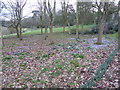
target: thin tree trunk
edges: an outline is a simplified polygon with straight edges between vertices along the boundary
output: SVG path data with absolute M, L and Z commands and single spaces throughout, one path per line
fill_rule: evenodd
M 45 28 L 45 34 L 47 34 L 48 33 L 47 28 L 46 26 Z
M 50 33 L 53 33 L 52 27 L 52 23 L 50 23 L 50 27 L 49 30 L 50 28 Z
M 77 0 L 76 11 L 76 35 L 78 39 L 79 37 L 79 32 L 78 19 L 78 2 Z
M 41 26 L 41 34 L 43 34 L 43 28 Z
M 79 27 L 77 22 L 76 24 L 76 35 L 79 40 Z
M 1 37 L 2 43 L 2 50 L 4 46 L 5 46 L 3 38 L 3 33 L 1 33 Z
M 65 32 L 65 24 L 63 27 L 63 32 Z
M 20 22 L 19 28 L 20 32 L 20 36 L 19 39 L 22 40 L 22 31 L 21 20 Z
M 68 31 L 70 35 L 71 33 L 71 28 L 69 23 L 68 24 L 69 30 Z
M 120 17 L 119 15 L 119 19 L 118 22 L 119 20 L 118 25 L 118 48 L 120 51 Z
M 1 52 L 2 54 L 2 50 L 4 46 L 3 34 L 2 30 L 2 26 L 0 24 L 0 35 L 1 33 L 0 37 L 1 36 L 0 40 L 1 39 L 0 43 L 1 45 L 0 44 L 1 48 Z
M 120 50 L 120 2 L 119 0 L 118 7 L 118 50 Z
M 98 35 L 97 44 L 102 44 L 102 37 L 104 29 L 105 22 L 105 18 L 104 17 L 106 16 L 103 16 L 99 24 L 99 28 Z
M 84 23 L 82 23 L 81 27 L 82 25 L 82 31 L 84 27 Z
M 16 26 L 17 38 L 19 38 L 20 37 L 19 32 L 18 26 L 17 28 Z

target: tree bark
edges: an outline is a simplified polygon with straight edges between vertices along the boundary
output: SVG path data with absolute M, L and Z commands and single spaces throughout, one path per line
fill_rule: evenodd
M 47 34 L 48 33 L 47 28 L 46 26 L 45 28 L 45 34 Z
M 52 23 L 50 23 L 50 27 L 49 30 L 50 28 L 50 33 L 53 33 L 52 27 Z
M 15 28 L 17 32 L 17 38 L 19 38 L 20 37 L 19 32 L 19 31 L 18 27 Z
M 70 23 L 68 23 L 69 31 L 68 29 L 69 34 L 71 34 L 71 30 Z
M 63 27 L 63 32 L 65 32 L 65 24 Z
M 20 38 L 18 39 L 22 40 L 22 30 L 21 19 L 20 21 L 19 29 L 20 31 Z
M 120 50 L 120 2 L 119 0 L 118 7 L 118 50 Z
M 98 35 L 97 44 L 102 44 L 102 37 L 104 29 L 105 21 L 105 16 L 103 15 L 99 24 L 99 28 Z
M 84 21 L 81 26 L 82 30 L 81 29 L 81 34 L 84 34 Z
M 0 37 L 1 36 L 0 40 L 1 39 L 0 43 L 1 45 L 0 44 L 1 48 L 1 53 L 4 46 L 3 34 L 2 30 L 2 26 L 0 24 L 0 35 L 1 33 Z
M 41 26 L 41 34 L 43 34 L 43 28 Z
M 79 32 L 78 19 L 78 2 L 77 0 L 76 11 L 76 35 L 78 39 L 79 37 Z

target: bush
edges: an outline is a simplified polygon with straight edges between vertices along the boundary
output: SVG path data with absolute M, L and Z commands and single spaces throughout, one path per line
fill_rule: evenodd
M 114 24 L 113 22 L 107 22 L 105 25 L 105 31 L 104 29 L 103 34 L 113 34 L 117 32 L 118 32 L 118 24 Z M 79 30 L 79 34 L 98 34 L 98 29 L 99 31 L 98 25 L 94 26 L 90 29 L 92 30 L 82 29 L 84 30 Z M 72 28 L 71 30 L 71 34 L 76 34 L 76 28 Z
M 114 25 L 114 28 L 113 28 L 117 33 L 118 31 L 118 24 Z
M 114 25 L 110 24 L 105 24 L 108 26 L 105 26 L 105 29 L 103 33 L 106 34 L 113 34 L 118 31 L 118 24 L 112 24 Z M 87 32 L 87 34 L 97 34 L 98 32 L 98 26 L 93 26 L 91 30 L 91 32 Z
M 91 34 L 97 34 L 98 32 L 98 26 L 93 26 L 91 30 Z

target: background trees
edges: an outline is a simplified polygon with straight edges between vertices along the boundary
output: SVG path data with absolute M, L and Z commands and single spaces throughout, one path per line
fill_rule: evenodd
M 82 28 L 84 24 L 88 24 L 93 23 L 93 17 L 92 6 L 92 2 L 84 2 L 80 1 L 82 2 L 78 2 L 78 12 L 79 20 L 79 24 L 83 25 L 82 26 Z
M 50 26 L 49 25 L 50 33 L 52 33 L 53 32 L 52 27 L 53 27 L 54 17 L 55 16 L 55 11 L 56 11 L 56 1 L 54 0 L 54 4 L 52 8 L 52 4 L 51 5 L 52 1 L 50 2 L 50 0 L 48 0 L 48 2 L 46 3 L 46 1 L 44 2 L 44 6 L 48 14 L 49 18 L 50 21 L 49 21 L 49 24 Z M 47 5 L 46 4 L 47 4 Z
M 22 25 L 23 13 L 23 9 L 26 4 L 27 0 L 15 0 L 14 2 L 12 1 L 8 1 L 8 6 L 7 4 L 8 7 L 7 8 L 10 14 L 10 16 L 11 26 L 16 29 L 17 35 L 17 37 L 21 39 L 22 31 Z
M 63 32 L 65 32 L 65 28 L 67 23 L 68 17 L 68 2 L 65 2 L 65 0 L 62 2 L 61 1 L 62 14 L 63 26 Z
M 10 13 L 11 23 L 10 23 L 12 28 L 13 26 L 16 30 L 17 32 L 17 37 L 19 37 L 20 39 L 22 32 L 22 27 L 26 28 L 30 28 L 34 29 L 41 28 L 41 34 L 42 34 L 44 29 L 42 28 L 45 28 L 45 32 L 47 33 L 47 29 L 49 25 L 50 32 L 53 32 L 52 28 L 54 24 L 55 27 L 62 26 L 63 26 L 63 32 L 65 31 L 65 27 L 68 26 L 69 26 L 69 30 L 68 31 L 70 35 L 73 30 L 70 26 L 76 25 L 76 31 L 75 31 L 78 38 L 79 29 L 79 25 L 82 25 L 82 30 L 85 24 L 97 24 L 96 28 L 96 33 L 93 34 L 95 34 L 99 33 L 97 43 L 102 43 L 102 34 L 106 32 L 103 31 L 109 30 L 108 31 L 113 29 L 113 24 L 117 24 L 117 11 L 116 13 L 117 6 L 112 2 L 81 2 L 83 1 L 79 2 L 77 0 L 76 10 L 73 8 L 75 8 L 71 3 L 64 0 L 64 1 L 59 3 L 61 6 L 61 8 L 56 10 L 56 2 L 55 0 L 49 1 L 51 0 L 37 0 L 37 5 L 34 6 L 38 7 L 34 10 L 31 10 L 31 13 L 33 13 L 33 16 L 30 16 L 26 18 L 23 18 L 23 9 L 26 3 L 26 0 L 22 1 L 23 0 L 15 0 L 15 2 L 9 1 L 7 5 L 7 7 Z M 6 20 L 5 23 L 7 22 Z M 99 32 L 98 30 L 99 28 Z M 83 33 L 84 35 L 84 32 Z
M 44 2 L 43 4 L 42 0 L 38 0 L 37 4 L 38 2 L 39 15 L 40 21 L 41 33 L 42 35 L 43 33 L 43 23 L 44 11 L 44 4 L 43 6 Z

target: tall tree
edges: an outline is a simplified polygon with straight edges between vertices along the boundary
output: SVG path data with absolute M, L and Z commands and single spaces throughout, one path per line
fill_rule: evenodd
M 32 11 L 33 15 L 32 17 L 33 21 L 32 20 L 33 23 L 32 25 L 34 29 L 35 28 L 38 26 L 37 20 L 38 22 L 39 16 L 39 10 L 34 10 Z
M 38 7 L 39 11 L 40 23 L 41 30 L 41 34 L 43 34 L 43 20 L 44 12 L 44 8 L 43 4 L 45 4 L 41 1 L 43 0 L 38 0 Z
M 91 11 L 92 7 L 92 2 L 85 2 L 82 0 L 81 1 L 79 0 L 81 2 L 78 2 L 78 11 L 79 21 L 81 22 L 79 22 L 82 26 L 82 30 L 83 28 L 83 27 L 87 20 L 90 15 L 89 15 Z M 92 18 L 91 17 L 91 19 L 92 19 Z
M 44 13 L 43 11 L 44 15 L 45 27 L 45 34 L 49 33 L 48 32 L 47 29 L 48 27 L 46 23 L 47 23 L 47 15 L 46 4 L 46 0 L 44 0 L 43 4 L 44 8 Z
M 118 50 L 120 50 L 120 0 L 118 3 Z
M 50 3 L 50 0 L 48 0 L 47 5 L 45 5 L 45 7 L 49 16 L 50 22 L 49 23 L 50 27 L 49 25 L 50 33 L 52 33 L 54 31 L 52 30 L 53 28 L 54 17 L 56 10 L 56 0 L 54 0 L 53 8 L 52 6 L 51 2 L 52 4 L 52 0 Z M 46 4 L 46 3 L 45 2 L 45 4 Z
M 71 34 L 71 27 L 69 26 L 74 25 L 75 21 L 75 11 L 72 4 L 70 4 L 68 5 L 67 16 L 67 24 L 69 29 L 68 33 Z
M 102 38 L 103 32 L 105 29 L 105 25 L 107 16 L 116 12 L 117 11 L 115 7 L 114 9 L 114 3 L 112 2 L 103 2 L 99 1 L 101 2 L 96 2 L 96 6 L 98 10 L 99 15 L 98 22 L 99 29 L 98 34 L 97 44 L 102 44 Z
M 62 12 L 63 24 L 63 32 L 65 32 L 65 28 L 67 23 L 68 17 L 67 19 L 68 15 L 68 2 L 65 2 L 65 0 L 62 2 L 61 1 Z
M 78 14 L 78 2 L 79 4 L 78 0 L 76 0 L 76 34 L 78 39 L 79 37 L 79 30 L 78 21 L 79 23 Z
M 27 0 L 17 0 L 13 1 L 8 1 L 8 8 L 7 6 L 9 13 L 10 11 L 11 19 L 11 24 L 12 22 L 11 26 L 16 29 L 17 35 L 18 39 L 19 37 L 21 41 L 23 39 L 21 38 L 22 32 L 22 25 L 21 25 L 23 17 L 23 10 L 26 4 Z
M 0 45 L 2 48 L 2 50 L 4 45 L 3 36 L 2 28 L 1 24 L 2 24 L 0 20 L 0 35 L 1 39 L 0 37 L 1 41 L 0 39 Z M 5 6 L 4 2 L 0 1 L 0 15 L 2 11 L 5 7 L 6 10 L 6 4 Z M 2 54 L 1 53 L 1 55 L 2 55 Z

